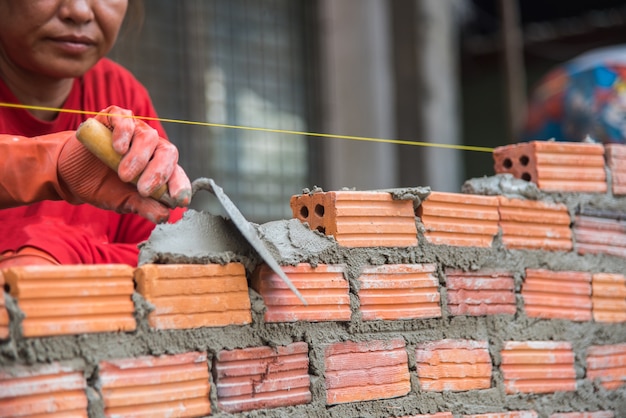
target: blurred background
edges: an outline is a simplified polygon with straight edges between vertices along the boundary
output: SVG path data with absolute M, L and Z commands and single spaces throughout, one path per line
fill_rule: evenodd
M 183 0 L 151 0 L 140 3 L 130 0 L 131 10 L 117 45 L 109 57 L 129 68 L 149 90 L 159 115 L 164 118 L 300 132 L 309 132 L 443 144 L 495 147 L 516 142 L 530 89 L 549 69 L 590 49 L 622 43 L 626 40 L 626 4 L 618 0 Z M 291 217 L 289 197 L 315 185 L 329 191 L 347 187 L 359 190 L 428 185 L 434 190 L 458 192 L 465 179 L 494 174 L 491 153 L 324 137 L 176 123 L 163 123 L 171 140 L 179 147 L 181 164 L 191 177 L 213 177 L 249 220 L 259 223 Z M 197 194 L 192 207 L 218 213 L 219 207 L 208 194 Z

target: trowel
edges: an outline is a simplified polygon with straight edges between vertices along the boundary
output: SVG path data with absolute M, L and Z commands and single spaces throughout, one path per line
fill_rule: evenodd
M 306 300 L 286 275 L 258 235 L 256 229 L 246 219 L 236 206 L 220 187 L 211 178 L 198 178 L 192 182 L 192 196 L 199 190 L 206 190 L 210 192 L 216 197 L 227 214 L 246 240 L 252 246 L 267 265 L 278 275 L 303 304 L 307 305 Z M 90 151 L 116 172 L 122 157 L 115 151 L 112 145 L 112 133 L 105 125 L 94 119 L 90 118 L 83 122 L 79 127 L 76 133 L 78 140 Z M 153 193 L 151 197 L 171 208 L 174 207 L 173 200 L 168 193 L 167 186 L 165 185 Z

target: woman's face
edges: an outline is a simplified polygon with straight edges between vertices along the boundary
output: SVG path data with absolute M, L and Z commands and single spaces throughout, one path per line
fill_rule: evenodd
M 1 0 L 0 5 L 0 60 L 4 61 L 19 71 L 24 71 L 34 75 L 41 75 L 53 78 L 64 78 L 81 76 L 89 69 L 113 47 L 128 6 L 128 0 Z

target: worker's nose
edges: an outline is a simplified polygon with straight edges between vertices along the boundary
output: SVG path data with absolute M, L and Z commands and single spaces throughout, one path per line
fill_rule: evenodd
M 63 21 L 70 22 L 77 24 L 84 24 L 94 20 L 94 14 L 92 6 L 92 0 L 62 0 L 59 10 L 59 16 Z

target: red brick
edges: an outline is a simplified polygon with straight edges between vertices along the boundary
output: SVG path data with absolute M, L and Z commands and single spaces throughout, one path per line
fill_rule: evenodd
M 408 247 L 417 245 L 417 232 L 412 200 L 394 200 L 389 192 L 363 191 L 333 191 L 292 196 L 290 202 L 294 218 L 307 223 L 312 230 L 316 230 L 327 235 L 332 235 L 341 246 L 350 247 Z
M 607 165 L 611 171 L 612 187 L 612 191 L 614 195 L 622 195 L 626 194 L 626 145 L 620 144 L 606 144 L 605 147 L 607 159 Z
M 10 294 L 17 300 L 19 308 L 25 315 L 22 325 L 23 337 L 34 337 L 104 332 L 133 331 L 137 326 L 133 315 L 134 305 L 131 298 L 133 291 L 133 268 L 129 266 L 109 264 L 105 265 L 30 266 L 5 269 L 4 276 L 10 288 Z
M 5 305 L 5 297 L 4 290 L 5 281 L 4 276 L 2 270 L 0 270 L 0 332 L 0 340 L 9 338 L 9 318 L 8 311 Z
M 509 412 L 489 413 L 469 415 L 463 415 L 462 418 L 538 418 L 538 414 L 536 412 L 531 410 L 532 411 L 513 411 Z
M 525 393 L 547 393 L 561 391 L 576 391 L 576 374 L 574 366 L 574 353 L 570 342 L 534 341 L 521 342 L 507 341 L 501 353 L 501 370 L 503 375 L 506 394 Z
M 580 254 L 606 254 L 626 258 L 626 222 L 618 220 L 587 216 L 577 216 L 575 222 L 573 230 L 576 242 L 576 251 Z
M 246 275 L 243 265 L 238 262 L 224 265 L 215 264 L 199 265 L 144 265 L 136 269 L 135 276 L 138 292 L 156 308 L 148 316 L 149 326 L 159 329 L 181 329 L 201 327 L 217 327 L 248 324 L 252 322 Z
M 78 365 L 64 364 L 56 362 L 48 365 L 28 367 L 24 366 L 4 367 L 0 372 L 0 416 L 5 417 L 20 416 L 34 416 L 40 414 L 57 414 L 65 416 L 82 416 L 87 417 L 87 407 L 88 403 L 85 391 L 87 385 L 82 370 Z
M 510 272 L 485 271 L 469 272 L 451 269 L 445 269 L 448 309 L 452 315 L 465 315 L 476 316 L 500 314 L 516 314 L 515 288 L 513 276 Z
M 568 319 L 574 321 L 588 321 L 592 320 L 591 307 L 591 274 L 583 272 L 563 271 L 559 272 L 541 269 L 527 269 L 525 278 L 521 293 L 524 300 L 524 309 L 528 317 L 534 317 L 556 319 Z
M 391 398 L 403 396 L 410 392 L 410 377 L 408 367 L 408 358 L 405 348 L 405 341 L 400 339 L 385 341 L 349 342 L 341 342 L 330 345 L 325 349 L 326 382 L 327 404 L 333 404 Z
M 358 294 L 360 301 L 360 310 L 363 320 L 392 320 L 441 317 L 439 286 L 438 280 L 435 274 L 437 265 L 431 264 L 396 264 L 394 265 L 370 266 L 363 269 L 361 276 L 359 277 L 360 287 Z
M 545 202 L 517 199 L 510 199 L 499 195 L 500 226 L 502 230 L 502 239 L 505 246 L 514 249 L 532 249 L 554 251 L 570 251 L 572 247 L 572 233 L 570 227 L 570 218 L 566 205 Z
M 294 266 L 285 266 L 281 268 L 306 300 L 308 305 L 304 306 L 298 298 L 288 287 L 277 274 L 264 264 L 255 270 L 250 286 L 261 295 L 267 308 L 264 318 L 266 322 L 327 321 L 350 321 L 351 315 L 349 292 L 349 285 L 344 276 L 345 267 L 341 265 L 327 265 L 321 264 L 314 267 L 309 264 L 303 263 Z
M 593 319 L 598 322 L 626 322 L 626 278 L 621 274 L 597 273 L 592 275 L 592 303 Z
M 104 412 L 106 417 L 129 416 L 167 416 L 190 417 L 208 415 L 211 411 L 209 398 L 210 384 L 206 352 L 191 352 L 177 355 L 152 356 L 104 361 L 99 364 L 99 383 L 105 408 Z
M 544 141 L 534 141 L 530 142 L 499 147 L 494 150 L 493 155 L 495 163 L 494 169 L 497 174 L 509 173 L 518 178 L 535 183 L 542 190 L 556 192 L 560 191 L 569 192 L 596 192 L 603 193 L 607 191 L 604 155 L 604 147 L 600 144 L 575 143 Z
M 626 343 L 621 344 L 598 346 L 590 346 L 587 352 L 587 373 L 586 378 L 592 380 L 599 379 L 600 383 L 607 389 L 615 389 L 623 386 L 626 382 Z
M 439 245 L 465 246 L 476 247 L 491 247 L 493 239 L 498 232 L 498 198 L 494 196 L 484 196 L 454 193 L 432 192 L 417 209 L 417 215 L 421 220 L 425 228 L 425 237 L 428 242 Z
M 551 414 L 549 418 L 615 418 L 614 412 L 610 411 L 597 411 L 595 412 L 579 412 L 561 413 L 557 413 Z
M 257 347 L 218 352 L 215 368 L 217 379 L 216 383 L 219 408 L 231 413 L 257 409 L 282 407 L 307 403 L 311 401 L 308 352 L 308 345 L 302 341 L 285 346 L 273 348 L 269 347 Z
M 422 415 L 424 414 L 417 415 L 405 416 L 399 418 L 454 418 L 451 412 L 438 412 L 440 413 Z
M 417 345 L 416 350 L 416 368 L 421 388 L 426 391 L 462 391 L 484 389 L 488 389 L 491 384 L 492 365 L 487 341 L 457 340 L 440 340 Z

